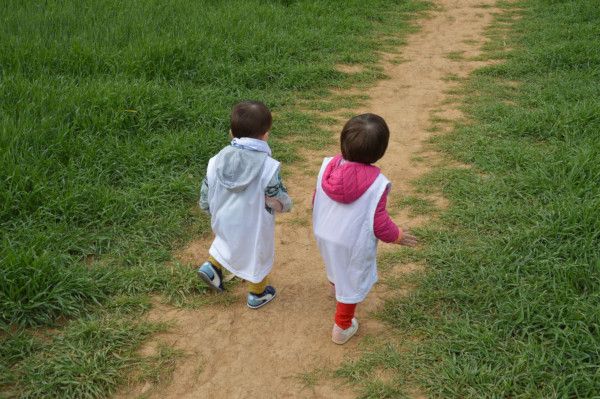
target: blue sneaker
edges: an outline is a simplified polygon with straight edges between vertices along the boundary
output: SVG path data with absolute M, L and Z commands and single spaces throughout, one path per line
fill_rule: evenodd
M 256 309 L 261 307 L 265 305 L 274 299 L 276 295 L 276 289 L 268 284 L 262 294 L 255 294 L 249 293 L 247 299 L 247 304 L 249 308 Z
M 208 286 L 212 290 L 220 293 L 224 291 L 222 273 L 218 268 L 214 267 L 211 263 L 207 261 L 198 268 L 198 275 Z

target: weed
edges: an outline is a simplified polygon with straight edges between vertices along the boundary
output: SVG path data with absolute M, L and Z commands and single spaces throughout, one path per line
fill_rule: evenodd
M 449 53 L 445 56 L 449 59 L 455 61 L 464 60 L 464 51 L 454 51 Z
M 294 376 L 302 386 L 305 390 L 306 388 L 312 389 L 322 380 L 331 377 L 332 371 L 325 368 L 317 368 L 310 371 L 299 373 Z
M 176 360 L 185 355 L 182 351 L 174 348 L 164 343 L 159 343 L 155 354 L 144 357 L 140 360 L 140 365 L 136 374 L 135 378 L 137 382 L 148 382 L 154 385 L 163 384 L 167 383 L 171 378 L 176 365 Z

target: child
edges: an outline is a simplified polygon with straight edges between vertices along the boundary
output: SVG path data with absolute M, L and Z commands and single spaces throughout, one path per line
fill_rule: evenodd
M 267 143 L 272 123 L 272 117 L 269 110 L 263 103 L 255 101 L 244 101 L 234 106 L 231 115 L 231 127 L 232 143 L 209 160 L 206 176 L 201 185 L 200 207 L 211 215 L 211 225 L 215 238 L 209 250 L 208 260 L 198 268 L 198 275 L 215 291 L 220 292 L 224 290 L 221 270 L 225 268 L 235 275 L 249 282 L 248 307 L 255 309 L 265 305 L 275 297 L 276 289 L 268 284 L 268 277 L 274 261 L 274 212 L 290 212 L 292 202 L 280 177 L 280 163 L 271 157 L 271 150 Z
M 416 238 L 412 235 L 401 231 L 390 218 L 386 210 L 387 195 L 391 184 L 380 172 L 379 168 L 371 165 L 382 157 L 387 149 L 389 138 L 389 129 L 382 117 L 372 114 L 364 114 L 352 118 L 345 125 L 341 133 L 341 155 L 324 159 L 318 178 L 314 201 L 313 216 L 313 227 L 317 243 L 326 267 L 327 274 L 337 301 L 332 337 L 333 343 L 344 344 L 355 334 L 358 328 L 358 322 L 354 316 L 356 304 L 363 301 L 377 279 L 376 252 L 378 240 L 411 246 L 416 245 Z

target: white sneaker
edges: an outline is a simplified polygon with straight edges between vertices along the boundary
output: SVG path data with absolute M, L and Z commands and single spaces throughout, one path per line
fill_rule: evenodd
M 216 267 L 208 261 L 207 261 L 199 267 L 197 271 L 199 276 L 206 284 L 212 290 L 220 293 L 224 291 L 222 271 Z
M 359 326 L 357 318 L 353 318 L 351 326 L 344 330 L 334 323 L 332 334 L 332 341 L 337 344 L 341 345 L 345 343 L 353 336 L 354 336 L 357 331 Z
M 257 309 L 265 305 L 274 299 L 276 295 L 276 289 L 268 284 L 262 294 L 256 294 L 248 293 L 247 302 L 248 307 L 252 309 Z

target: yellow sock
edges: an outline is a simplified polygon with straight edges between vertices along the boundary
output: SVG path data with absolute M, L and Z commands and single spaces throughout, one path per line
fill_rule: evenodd
M 266 276 L 261 282 L 257 283 L 248 282 L 248 291 L 252 294 L 258 295 L 264 292 L 266 287 L 268 283 L 268 276 Z
M 250 293 L 257 295 L 263 293 L 268 283 L 268 276 L 266 276 L 261 282 L 257 283 L 248 282 L 248 289 Z M 223 266 L 213 257 L 209 255 L 207 260 L 218 270 L 222 270 Z
M 209 255 L 207 260 L 216 268 L 219 270 L 222 270 L 223 268 L 223 266 L 213 257 Z

